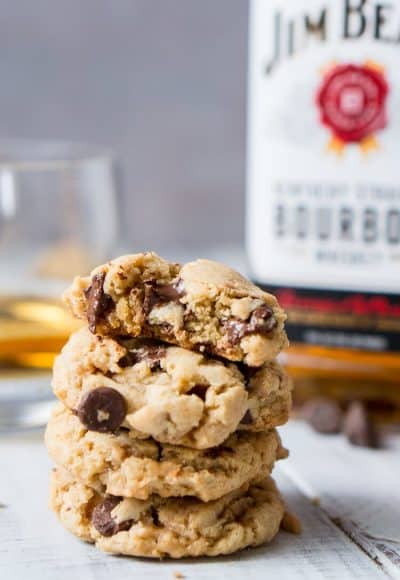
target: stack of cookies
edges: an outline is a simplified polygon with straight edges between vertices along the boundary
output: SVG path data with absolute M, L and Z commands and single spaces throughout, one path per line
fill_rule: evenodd
M 95 269 L 89 277 L 76 279 L 64 298 L 75 316 L 85 321 L 85 326 L 71 336 L 54 365 L 53 389 L 61 403 L 52 414 L 46 433 L 47 448 L 56 465 L 51 482 L 51 505 L 65 527 L 74 534 L 108 552 L 144 557 L 179 557 L 225 554 L 272 540 L 284 522 L 285 506 L 270 475 L 275 461 L 287 456 L 275 428 L 287 421 L 291 402 L 291 383 L 274 359 L 287 343 L 284 327 L 285 316 L 276 300 L 227 267 L 204 259 L 182 265 L 168 262 L 151 252 L 118 258 Z

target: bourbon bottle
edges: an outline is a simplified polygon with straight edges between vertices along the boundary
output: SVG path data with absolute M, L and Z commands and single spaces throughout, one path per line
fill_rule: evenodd
M 252 275 L 257 283 L 275 293 L 288 314 L 288 333 L 292 344 L 283 358 L 295 380 L 297 401 L 321 393 L 345 400 L 364 398 L 376 409 L 385 409 L 387 416 L 395 417 L 400 407 L 400 0 L 252 0 L 250 14 L 249 71 L 247 248 Z

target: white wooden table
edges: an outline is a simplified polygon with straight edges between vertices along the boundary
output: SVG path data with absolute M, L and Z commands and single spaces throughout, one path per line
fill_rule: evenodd
M 271 545 L 227 557 L 208 560 L 154 562 L 142 559 L 131 559 L 102 554 L 93 547 L 79 541 L 64 530 L 47 507 L 47 488 L 48 474 L 51 466 L 39 434 L 0 439 L 0 580 L 48 580 L 85 579 L 108 580 L 118 578 L 133 580 L 142 579 L 173 579 L 178 571 L 186 578 L 272 579 L 284 580 L 293 578 L 342 580 L 351 579 L 400 578 L 400 437 L 387 440 L 387 449 L 375 451 L 350 447 L 342 437 L 325 437 L 314 434 L 306 425 L 293 421 L 281 430 L 283 441 L 291 451 L 290 459 L 280 463 L 274 474 L 289 505 L 302 520 L 304 531 L 300 537 L 281 532 Z

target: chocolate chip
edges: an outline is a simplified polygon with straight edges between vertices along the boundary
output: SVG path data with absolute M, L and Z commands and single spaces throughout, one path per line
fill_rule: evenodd
M 343 431 L 351 444 L 364 447 L 376 448 L 379 447 L 379 439 L 373 423 L 369 417 L 365 405 L 358 401 L 356 401 L 350 404 L 344 419 Z
M 118 363 L 121 368 L 129 367 L 143 361 L 147 362 L 151 370 L 156 370 L 161 368 L 160 362 L 162 358 L 164 358 L 166 354 L 166 348 L 158 345 L 146 345 L 129 350 L 127 354 L 120 359 Z
M 92 277 L 91 284 L 84 292 L 87 302 L 87 317 L 90 331 L 95 334 L 97 325 L 113 307 L 114 303 L 111 297 L 105 293 L 103 287 L 106 274 L 105 272 L 101 272 Z
M 157 461 L 161 461 L 163 453 L 163 448 L 162 444 L 155 440 L 154 441 L 154 442 L 157 447 Z
M 99 533 L 104 536 L 109 537 L 121 531 L 127 530 L 132 526 L 133 520 L 128 520 L 118 523 L 114 520 L 111 514 L 112 510 L 121 502 L 121 498 L 112 496 L 106 498 L 94 508 L 91 517 L 91 522 Z
M 231 448 L 226 446 L 220 446 L 215 448 L 207 449 L 204 453 L 204 455 L 209 458 L 213 459 L 217 459 L 219 457 L 224 453 L 232 454 L 235 451 Z
M 256 333 L 264 334 L 268 334 L 276 327 L 277 323 L 273 313 L 272 309 L 265 305 L 261 305 L 252 312 L 247 322 L 239 319 L 231 317 L 223 322 L 223 326 L 226 330 L 229 342 L 233 345 L 237 344 L 244 336 Z
M 233 318 L 231 318 L 223 322 L 223 325 L 226 332 L 230 344 L 233 345 L 237 344 L 245 336 L 245 332 L 247 328 L 247 323 Z
M 340 432 L 342 424 L 342 411 L 339 405 L 334 401 L 330 399 L 321 397 L 309 401 L 302 407 L 301 414 L 304 419 L 313 427 L 316 432 L 327 434 L 335 434 Z
M 138 362 L 134 356 L 129 352 L 128 351 L 118 362 L 119 367 L 123 368 L 127 368 L 132 366 Z
M 206 400 L 207 388 L 206 386 L 198 384 L 191 388 L 186 394 L 189 395 L 195 395 L 204 401 Z
M 253 423 L 253 417 L 249 409 L 248 409 L 242 418 L 240 423 L 244 425 L 249 425 Z
M 154 285 L 151 283 L 144 283 L 144 290 L 143 311 L 146 316 L 150 313 L 154 306 L 160 303 L 159 297 L 154 290 Z
M 159 297 L 166 301 L 178 301 L 184 294 L 183 282 L 180 278 L 173 283 L 166 285 L 158 285 L 154 287 L 154 290 Z
M 270 333 L 276 326 L 277 322 L 273 314 L 273 310 L 264 304 L 256 308 L 252 313 L 250 317 L 249 328 L 249 332 Z
M 239 370 L 243 376 L 244 377 L 245 385 L 248 386 L 250 382 L 253 377 L 260 369 L 259 367 L 251 367 L 241 362 L 236 363 L 236 364 Z
M 217 448 L 213 449 L 209 449 L 206 451 L 204 453 L 205 456 L 211 458 L 211 459 L 215 459 L 219 457 L 221 455 L 221 451 Z
M 88 430 L 100 432 L 114 432 L 121 426 L 126 414 L 126 405 L 125 400 L 121 394 L 115 389 L 107 387 L 100 387 L 89 391 L 82 397 L 77 410 L 78 417 L 82 423 Z
M 153 522 L 153 524 L 158 527 L 160 524 L 158 513 L 155 507 L 151 505 L 150 512 Z
M 178 302 L 180 298 L 184 295 L 183 283 L 180 278 L 171 284 L 162 285 L 158 285 L 154 282 L 148 282 L 144 284 L 144 295 L 143 310 L 146 315 L 156 306 L 170 302 Z

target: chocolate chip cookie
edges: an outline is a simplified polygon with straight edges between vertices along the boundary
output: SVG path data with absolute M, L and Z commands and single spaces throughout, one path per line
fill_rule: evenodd
M 67 530 L 86 541 L 95 543 L 98 548 L 110 553 L 155 558 L 169 557 L 176 558 L 228 554 L 250 546 L 255 546 L 271 541 L 278 531 L 284 516 L 284 504 L 271 477 L 247 484 L 216 500 L 204 503 L 195 498 L 164 498 L 153 496 L 147 500 L 141 500 L 100 494 L 91 488 L 71 479 L 68 473 L 58 468 L 52 472 L 50 498 L 50 504 Z
M 50 456 L 57 464 L 65 468 L 76 479 L 103 493 L 146 500 L 154 493 L 162 497 L 190 495 L 205 501 L 217 499 L 256 478 L 270 473 L 275 461 L 288 456 L 276 431 L 253 433 L 240 432 L 232 435 L 220 446 L 207 450 L 200 450 L 158 443 L 151 439 L 140 440 L 130 437 L 129 431 L 123 429 L 113 434 L 104 434 L 87 430 L 75 415 L 59 405 L 54 411 L 47 427 L 45 439 Z
M 269 363 L 256 370 L 215 359 L 182 348 L 141 339 L 125 340 L 93 335 L 86 327 L 72 335 L 54 364 L 53 379 L 54 392 L 64 405 L 75 412 L 83 425 L 89 430 L 102 433 L 112 433 L 121 427 L 130 428 L 132 436 L 143 438 L 153 437 L 157 441 L 202 449 L 218 446 L 238 428 L 251 431 L 268 430 L 287 421 L 291 400 L 291 384 L 277 363 Z
M 76 317 L 87 320 L 91 332 L 113 336 L 148 336 L 189 349 L 220 356 L 228 360 L 243 362 L 250 366 L 260 366 L 267 361 L 272 361 L 288 343 L 284 329 L 285 314 L 274 297 L 258 288 L 238 273 L 224 265 L 208 260 L 198 260 L 182 266 L 168 262 L 153 253 L 123 256 L 96 268 L 89 277 L 77 277 L 63 297 Z

